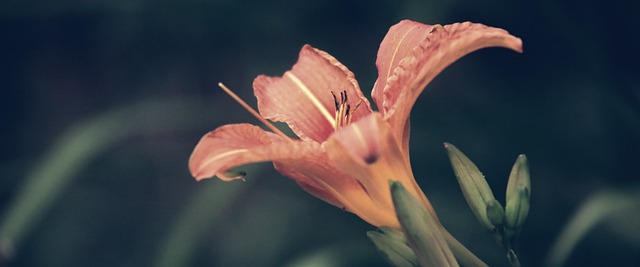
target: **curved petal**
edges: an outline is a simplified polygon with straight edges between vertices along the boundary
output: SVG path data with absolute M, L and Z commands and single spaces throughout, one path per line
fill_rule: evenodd
M 339 170 L 329 159 L 318 143 L 314 142 L 285 142 L 281 137 L 250 124 L 233 124 L 220 127 L 213 131 L 206 134 L 199 142 L 191 156 L 189 164 L 191 174 L 199 180 L 216 176 L 227 182 L 236 178 L 221 174 L 231 168 L 254 162 L 273 161 L 276 168 L 282 174 L 295 180 L 304 190 L 321 199 L 357 215 L 366 221 L 377 226 L 388 225 L 395 226 L 397 220 L 394 213 L 390 213 L 376 206 L 361 185 L 356 180 Z
M 240 177 L 228 177 L 222 174 L 232 168 L 238 166 L 256 162 L 287 160 L 294 160 L 314 151 L 321 149 L 319 144 L 314 142 L 286 142 L 278 135 L 265 131 L 258 127 L 250 124 L 232 124 L 222 126 L 202 137 L 192 153 L 189 160 L 189 168 L 192 175 L 198 180 L 217 176 L 221 179 L 227 181 L 242 178 Z
M 394 214 L 394 209 L 389 188 L 389 182 L 393 180 L 401 182 L 410 192 L 423 201 L 424 206 L 435 214 L 428 200 L 417 184 L 410 169 L 405 161 L 397 142 L 392 134 L 390 125 L 384 121 L 379 113 L 375 113 L 339 130 L 323 145 L 329 157 L 343 172 L 357 179 L 371 197 L 377 206 Z
M 391 27 L 381 43 L 378 51 L 376 63 L 378 71 L 378 77 L 372 91 L 372 96 L 380 112 L 384 114 L 387 110 L 384 105 L 384 89 L 387 85 L 387 81 L 393 74 L 400 61 L 411 54 L 414 48 L 418 46 L 423 41 L 433 28 L 433 25 L 426 25 L 421 23 L 408 20 L 403 20 Z
M 320 199 L 341 209 L 346 210 L 346 208 L 343 203 L 328 190 L 324 189 L 319 186 L 312 183 L 300 181 L 295 181 L 299 186 L 308 193 Z M 281 167 L 276 166 L 276 169 L 284 175 L 287 171 Z
M 401 60 L 391 77 L 387 80 L 387 84 L 384 89 L 383 106 L 385 111 L 384 116 L 394 129 L 395 135 L 401 143 L 406 143 L 404 139 L 408 139 L 408 129 L 405 127 L 411 110 L 418 96 L 430 81 L 445 68 L 460 58 L 478 49 L 489 47 L 502 47 L 511 49 L 517 52 L 522 52 L 522 40 L 511 35 L 506 30 L 468 22 L 445 25 L 444 27 L 437 25 L 433 27 L 425 40 L 421 42 L 419 46 L 415 47 L 410 55 Z M 404 150 L 409 149 L 404 146 Z
M 330 162 L 325 153 L 309 153 L 306 158 L 295 160 L 281 161 L 274 164 L 277 170 L 284 175 L 292 178 L 302 185 L 304 190 L 319 198 L 339 207 L 345 210 L 353 213 L 369 223 L 376 226 L 387 226 L 399 229 L 399 224 L 393 210 L 390 211 L 377 205 L 368 193 L 357 180 L 341 171 Z
M 352 73 L 343 65 L 327 53 L 306 45 L 301 50 L 298 61 L 290 71 L 285 72 L 282 77 L 270 77 L 262 75 L 256 78 L 253 85 L 255 94 L 258 99 L 258 109 L 263 117 L 273 120 L 286 122 L 301 139 L 306 141 L 313 140 L 317 142 L 323 142 L 335 129 L 335 104 L 331 92 L 338 93 L 344 91 L 351 98 L 349 102 L 354 106 L 359 100 L 364 103 L 353 115 L 353 121 L 371 113 L 370 103 L 363 95 Z

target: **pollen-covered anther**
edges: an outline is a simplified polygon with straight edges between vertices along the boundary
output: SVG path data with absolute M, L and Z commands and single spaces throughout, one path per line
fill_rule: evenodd
M 340 92 L 340 98 L 339 102 L 337 97 L 333 91 L 331 91 L 334 100 L 335 108 L 335 122 L 334 129 L 338 129 L 351 123 L 353 113 L 356 111 L 362 102 L 360 99 L 353 109 L 351 109 L 351 105 L 349 103 L 347 94 L 346 90 Z

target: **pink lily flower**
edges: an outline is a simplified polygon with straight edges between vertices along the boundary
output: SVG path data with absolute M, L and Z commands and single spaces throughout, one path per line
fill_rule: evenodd
M 400 229 L 391 198 L 389 187 L 389 180 L 399 181 L 435 215 L 429 201 L 414 179 L 409 158 L 409 122 L 410 112 L 417 98 L 429 82 L 446 67 L 468 53 L 487 47 L 505 47 L 518 52 L 522 52 L 522 41 L 504 30 L 468 22 L 445 25 L 428 25 L 405 19 L 390 28 L 380 46 L 376 63 L 379 75 L 372 92 L 372 97 L 380 110 L 375 112 L 362 92 L 352 72 L 328 53 L 307 45 L 302 48 L 297 63 L 280 77 L 257 76 L 253 84 L 260 117 L 286 123 L 298 138 L 287 137 L 268 123 L 274 133 L 250 124 L 236 124 L 224 125 L 205 135 L 196 146 L 190 158 L 189 167 L 192 175 L 198 180 L 216 176 L 225 181 L 240 179 L 244 176 L 231 177 L 225 173 L 232 168 L 254 162 L 271 161 L 280 173 L 295 180 L 304 190 L 325 201 L 355 214 L 374 226 L 384 226 Z

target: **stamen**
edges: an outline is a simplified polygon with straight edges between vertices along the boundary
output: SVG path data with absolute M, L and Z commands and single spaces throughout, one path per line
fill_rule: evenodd
M 276 127 L 270 122 L 264 118 L 256 111 L 245 102 L 222 83 L 221 82 L 217 84 L 219 85 L 218 86 L 229 95 L 244 108 L 248 111 L 261 122 L 271 130 L 282 137 L 290 142 L 293 142 L 293 140 Z
M 361 105 L 362 101 L 362 99 L 360 99 L 353 110 L 352 113 L 355 113 L 360 105 Z
M 335 108 L 336 112 L 339 108 L 339 104 L 337 100 L 336 96 L 333 92 L 332 90 L 331 93 L 333 97 L 335 106 Z
M 351 115 L 356 112 L 358 108 L 361 104 L 362 103 L 362 99 L 360 99 L 353 110 L 351 112 L 350 116 L 348 118 L 347 124 L 350 124 L 351 122 L 352 117 Z
M 351 106 L 348 102 L 348 96 L 346 90 L 340 91 L 340 102 L 338 102 L 336 95 L 332 91 L 331 93 L 333 97 L 335 106 L 335 122 L 334 129 L 338 129 L 342 127 L 351 123 L 353 113 L 356 111 L 362 102 L 361 98 L 352 110 Z
M 339 121 L 338 123 L 340 117 L 339 116 L 339 105 L 340 105 L 334 92 L 332 90 L 331 92 L 332 96 L 333 96 L 335 108 L 334 117 L 335 120 L 333 121 L 335 122 L 333 126 L 334 130 L 337 129 L 337 125 L 339 125 Z

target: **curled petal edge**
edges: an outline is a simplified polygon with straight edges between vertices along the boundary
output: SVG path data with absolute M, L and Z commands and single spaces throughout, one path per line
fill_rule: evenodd
M 393 74 L 387 81 L 384 91 L 383 103 L 380 109 L 386 119 L 394 128 L 394 134 L 402 144 L 406 144 L 409 130 L 405 128 L 409 118 L 410 112 L 417 99 L 426 86 L 445 68 L 462 57 L 476 50 L 489 47 L 501 47 L 510 49 L 517 52 L 522 52 L 522 40 L 510 34 L 505 30 L 471 22 L 465 22 L 443 26 L 435 25 L 425 39 L 417 46 L 413 50 L 410 56 L 405 57 L 398 65 Z M 405 146 L 404 151 L 409 149 Z
M 372 91 L 372 97 L 382 113 L 386 112 L 383 105 L 385 103 L 384 88 L 386 87 L 388 79 L 394 75 L 394 71 L 402 60 L 407 57 L 412 55 L 413 49 L 419 45 L 427 36 L 431 31 L 433 26 L 409 20 L 403 20 L 391 27 L 381 43 L 377 54 L 376 65 L 378 72 L 378 77 Z

